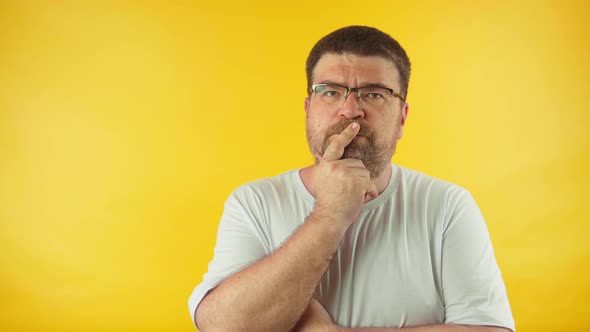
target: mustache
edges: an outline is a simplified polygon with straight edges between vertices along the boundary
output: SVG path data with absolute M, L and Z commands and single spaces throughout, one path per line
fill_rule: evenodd
M 355 120 L 348 119 L 344 119 L 329 127 L 326 131 L 326 137 L 329 137 L 333 135 L 339 134 L 352 123 L 355 122 L 359 124 L 360 128 L 357 136 L 364 136 L 368 139 L 372 138 L 372 133 L 362 122 Z

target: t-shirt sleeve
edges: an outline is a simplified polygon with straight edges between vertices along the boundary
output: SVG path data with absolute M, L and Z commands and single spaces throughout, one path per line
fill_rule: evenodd
M 188 301 L 189 312 L 196 326 L 194 319 L 196 309 L 207 293 L 216 287 L 227 278 L 245 268 L 268 254 L 263 241 L 263 237 L 259 235 L 254 224 L 256 218 L 251 209 L 244 208 L 249 194 L 242 188 L 238 193 L 234 192 L 225 203 L 223 213 L 219 224 L 213 260 L 209 263 L 207 272 L 203 277 L 203 281 L 195 288 Z
M 515 331 L 515 326 L 504 283 L 498 266 L 496 262 L 489 234 L 484 220 L 479 209 L 472 196 L 466 190 L 460 190 L 448 196 L 446 220 L 442 245 L 442 280 L 445 308 L 445 323 L 450 323 L 472 325 L 485 325 L 505 327 Z

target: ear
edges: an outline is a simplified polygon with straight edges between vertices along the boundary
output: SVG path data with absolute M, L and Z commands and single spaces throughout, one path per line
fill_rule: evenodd
M 307 96 L 304 100 L 304 107 L 306 114 L 309 112 L 310 98 L 308 97 Z
M 404 103 L 404 105 L 401 111 L 401 114 L 400 125 L 397 139 L 401 139 L 403 135 L 403 129 L 407 120 L 408 115 L 409 111 L 409 105 L 408 103 Z

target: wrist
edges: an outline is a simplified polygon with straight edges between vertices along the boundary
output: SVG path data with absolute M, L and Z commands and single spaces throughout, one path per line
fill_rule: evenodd
M 339 238 L 341 238 L 351 224 L 345 222 L 332 211 L 323 207 L 316 205 L 313 211 L 308 217 L 306 222 L 308 222 L 322 229 L 322 230 Z

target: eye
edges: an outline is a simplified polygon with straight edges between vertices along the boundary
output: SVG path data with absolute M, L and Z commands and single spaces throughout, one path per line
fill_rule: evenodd
M 323 96 L 333 97 L 337 97 L 339 94 L 339 92 L 334 90 L 327 90 L 322 93 Z
M 342 96 L 346 93 L 346 88 L 343 88 L 339 86 L 330 84 L 324 84 L 326 85 L 321 85 L 317 86 L 316 93 L 321 97 L 323 97 L 333 99 L 339 98 Z
M 374 92 L 369 92 L 371 93 L 367 93 L 366 96 L 370 99 L 380 99 L 385 97 L 380 93 Z
M 389 91 L 383 88 L 379 87 L 367 87 L 362 89 L 363 96 L 366 100 L 377 101 L 382 101 L 386 100 L 389 95 Z

